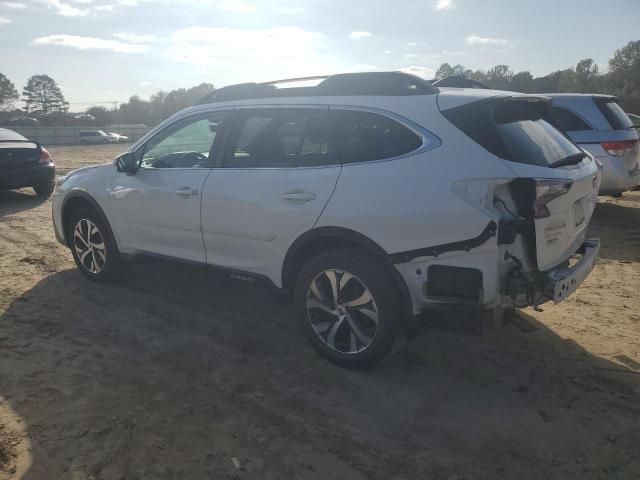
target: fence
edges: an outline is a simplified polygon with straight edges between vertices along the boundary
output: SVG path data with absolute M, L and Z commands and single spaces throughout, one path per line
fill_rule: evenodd
M 80 144 L 79 132 L 91 130 L 91 128 L 83 127 L 8 127 L 11 129 L 31 140 L 36 141 L 45 146 L 50 145 L 67 145 Z M 102 130 L 112 133 L 116 133 L 127 136 L 130 142 L 135 142 L 151 129 L 143 125 L 128 126 L 124 125 L 122 126 L 112 126 L 106 127 Z

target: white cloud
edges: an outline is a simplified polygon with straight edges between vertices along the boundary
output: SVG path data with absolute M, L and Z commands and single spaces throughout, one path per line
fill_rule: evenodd
M 406 58 L 414 58 L 418 57 L 418 55 L 414 53 L 407 53 L 403 55 Z
M 135 43 L 153 43 L 158 41 L 157 37 L 153 35 L 142 35 L 126 33 L 122 32 L 119 32 L 112 35 L 117 38 L 126 42 Z
M 58 14 L 65 16 L 73 17 L 78 16 L 86 16 L 89 12 L 89 8 L 79 8 L 69 3 L 62 2 L 61 0 L 38 0 L 38 2 L 44 4 L 50 8 L 55 9 Z
M 465 42 L 469 45 L 479 45 L 483 46 L 490 45 L 506 45 L 509 43 L 508 40 L 499 38 L 482 37 L 475 35 L 470 35 L 465 38 Z
M 355 40 L 359 40 L 370 37 L 372 35 L 370 32 L 364 31 L 354 31 L 350 33 L 349 38 Z
M 141 86 L 146 87 L 151 85 L 151 82 L 149 81 L 140 81 L 139 84 Z
M 435 70 L 429 67 L 419 66 L 410 66 L 401 69 L 401 71 L 415 75 L 425 79 L 433 79 L 435 75 Z
M 407 46 L 411 47 L 415 47 L 417 46 L 417 42 L 409 42 L 408 41 Z
M 23 3 L 17 2 L 2 2 L 0 5 L 1 6 L 5 8 L 14 9 L 25 9 L 26 7 L 27 6 Z
M 141 53 L 148 50 L 148 46 L 144 45 L 134 44 L 94 37 L 77 36 L 73 35 L 58 34 L 34 39 L 32 43 L 36 45 L 52 45 L 69 47 L 84 50 L 96 49 L 109 50 L 119 53 Z
M 391 54 L 392 52 L 392 50 L 388 49 L 387 49 L 382 53 L 387 54 Z
M 2 17 L 0 17 L 0 24 L 6 24 L 11 23 L 13 22 L 9 19 Z
M 435 10 L 439 11 L 444 10 L 451 9 L 455 7 L 453 0 L 438 0 L 434 6 Z

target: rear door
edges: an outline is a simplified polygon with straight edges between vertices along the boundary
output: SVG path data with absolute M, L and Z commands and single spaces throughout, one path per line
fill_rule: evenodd
M 282 261 L 288 248 L 298 235 L 313 227 L 334 190 L 341 168 L 338 156 L 329 138 L 328 107 L 281 106 L 263 108 L 237 108 L 232 130 L 228 140 L 222 165 L 211 172 L 203 188 L 202 205 L 202 223 L 208 264 L 269 276 L 276 284 L 280 283 Z

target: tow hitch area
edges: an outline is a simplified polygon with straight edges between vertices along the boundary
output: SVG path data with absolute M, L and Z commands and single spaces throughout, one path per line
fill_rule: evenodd
M 505 281 L 506 288 L 504 293 L 511 297 L 518 308 L 534 305 L 540 305 L 550 300 L 557 304 L 576 291 L 581 284 L 594 268 L 599 254 L 600 246 L 600 239 L 586 239 L 581 246 L 575 253 L 582 256 L 575 263 L 571 264 L 567 261 L 561 265 L 544 272 L 524 273 L 519 265 L 510 271 Z
M 559 303 L 574 292 L 594 268 L 598 258 L 600 247 L 600 243 L 599 239 L 587 239 L 576 253 L 583 255 L 578 262 L 571 266 L 564 268 L 559 268 L 551 270 L 548 274 L 548 278 L 547 287 L 545 292 L 548 298 L 552 299 L 555 303 Z

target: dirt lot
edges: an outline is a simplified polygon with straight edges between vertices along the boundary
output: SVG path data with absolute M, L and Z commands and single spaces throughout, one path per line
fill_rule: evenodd
M 599 203 L 591 230 L 604 241 L 601 262 L 582 288 L 564 304 L 529 313 L 537 330 L 526 335 L 511 325 L 480 337 L 427 330 L 372 373 L 344 371 L 321 360 L 303 340 L 290 309 L 260 289 L 182 267 L 137 265 L 122 284 L 103 286 L 87 283 L 74 267 L 69 253 L 53 239 L 49 205 L 26 191 L 0 193 L 0 479 L 308 479 L 640 479 L 640 192 Z M 52 148 L 61 170 L 110 158 L 124 146 Z

